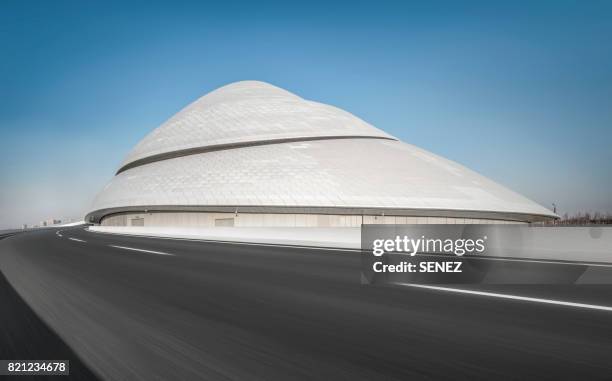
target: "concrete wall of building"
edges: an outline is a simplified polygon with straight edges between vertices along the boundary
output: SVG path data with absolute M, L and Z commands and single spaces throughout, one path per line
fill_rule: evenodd
M 101 226 L 136 226 L 159 227 L 199 227 L 206 228 L 223 226 L 248 227 L 359 227 L 363 224 L 522 224 L 520 222 L 484 219 L 440 217 L 381 216 L 301 214 L 279 214 L 219 213 L 191 212 L 165 212 L 161 213 L 132 213 L 112 215 L 102 219 Z

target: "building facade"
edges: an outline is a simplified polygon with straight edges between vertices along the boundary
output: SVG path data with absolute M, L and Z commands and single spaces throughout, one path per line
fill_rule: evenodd
M 104 225 L 127 226 L 184 226 L 189 227 L 240 226 L 356 226 L 373 223 L 528 223 L 556 218 L 555 214 L 526 198 L 456 163 L 401 141 L 347 112 L 331 106 L 303 99 L 287 91 L 263 82 L 243 81 L 224 86 L 195 101 L 145 137 L 128 155 L 113 178 L 97 196 L 85 220 Z

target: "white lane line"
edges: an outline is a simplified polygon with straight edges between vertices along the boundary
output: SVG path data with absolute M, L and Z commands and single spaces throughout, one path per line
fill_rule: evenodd
M 69 240 L 80 242 L 86 242 L 86 241 L 81 239 L 70 237 L 69 236 Z
M 115 245 L 107 245 L 110 247 L 121 249 L 134 251 L 160 255 L 174 256 L 174 254 L 156 251 L 150 250 L 141 249 Z
M 169 238 L 164 237 L 149 237 L 152 238 L 158 238 L 183 240 L 198 241 L 206 242 L 211 243 L 219 243 L 251 246 L 274 247 L 291 248 L 317 250 L 334 251 L 357 252 L 361 252 L 361 249 L 336 248 L 330 247 L 301 246 L 299 245 L 272 244 L 258 243 L 240 242 L 232 241 L 196 239 Z
M 56 235 L 60 237 L 63 237 L 62 233 L 61 235 L 61 230 L 60 230 L 56 232 Z
M 411 287 L 428 289 L 449 292 L 491 297 L 538 303 L 555 305 L 579 308 L 605 311 L 612 312 L 612 306 L 607 306 L 572 302 L 557 300 L 531 297 L 515 295 L 471 290 L 435 286 L 418 284 L 402 283 L 397 283 L 400 285 Z

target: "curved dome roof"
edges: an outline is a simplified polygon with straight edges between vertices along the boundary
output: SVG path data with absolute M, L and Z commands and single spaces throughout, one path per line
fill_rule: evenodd
M 396 139 L 348 113 L 331 106 L 304 100 L 282 89 L 260 82 L 247 81 L 229 85 L 212 92 L 193 103 L 150 134 L 132 150 L 122 169 L 97 196 L 87 220 L 98 221 L 105 215 L 128 210 L 216 210 L 220 208 L 236 208 L 269 212 L 286 210 L 308 213 L 318 210 L 324 213 L 383 213 L 401 215 L 432 215 L 534 221 L 557 217 L 552 212 L 528 199 L 458 164 Z M 183 154 L 157 158 L 147 162 L 137 161 L 175 152 Z M 200 151 L 188 150 L 195 147 L 214 148 Z
M 241 81 L 224 86 L 196 100 L 146 136 L 128 155 L 121 165 L 120 171 L 137 161 L 146 162 L 146 158 L 156 158 L 171 157 L 178 152 L 191 152 L 197 148 L 203 150 L 207 148 L 257 142 L 261 143 L 296 139 L 334 137 L 374 137 L 394 139 L 391 136 L 349 113 L 332 106 L 303 99 L 287 91 L 266 83 L 257 81 Z

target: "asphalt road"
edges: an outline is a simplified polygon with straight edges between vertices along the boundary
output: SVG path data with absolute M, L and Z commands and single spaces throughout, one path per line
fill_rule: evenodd
M 80 228 L 28 232 L 0 240 L 0 270 L 31 309 L 102 379 L 180 380 L 203 379 L 263 380 L 418 379 L 612 379 L 612 312 L 593 309 L 398 286 L 361 285 L 359 253 L 131 237 L 87 232 Z M 607 286 L 489 286 L 488 291 L 533 297 L 612 306 L 612 290 Z

